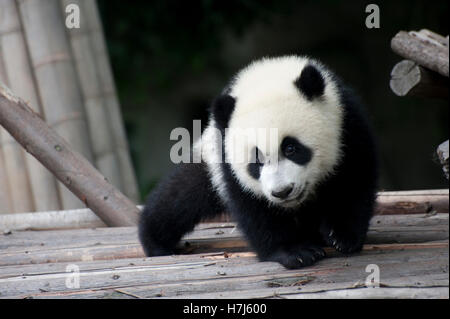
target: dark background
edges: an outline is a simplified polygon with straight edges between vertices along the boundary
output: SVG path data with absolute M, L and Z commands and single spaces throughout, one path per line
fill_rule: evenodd
M 292 54 L 309 55 L 322 61 L 356 89 L 367 106 L 379 142 L 381 165 L 380 189 L 393 190 L 448 188 L 448 182 L 444 177 L 435 154 L 436 147 L 448 137 L 448 101 L 395 96 L 389 88 L 390 73 L 394 65 L 402 59 L 390 50 L 390 40 L 400 30 L 419 30 L 425 28 L 448 36 L 448 1 L 379 1 L 381 24 L 379 29 L 366 29 L 366 5 L 374 2 L 352 1 L 280 1 L 220 1 L 214 0 L 194 1 L 146 1 L 98 0 L 107 42 L 142 198 L 171 167 L 169 151 L 174 142 L 169 139 L 170 131 L 176 127 L 192 128 L 192 119 L 201 119 L 205 125 L 208 106 L 234 73 L 254 59 L 266 56 Z

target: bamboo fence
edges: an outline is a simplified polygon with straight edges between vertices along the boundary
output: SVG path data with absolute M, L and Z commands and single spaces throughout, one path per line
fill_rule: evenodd
M 9 87 L 12 91 L 23 99 L 60 135 L 78 152 L 91 162 L 110 182 L 134 201 L 138 200 L 136 180 L 128 151 L 128 147 L 103 36 L 102 30 L 95 1 L 37 0 L 1 0 L 0 5 L 0 81 Z M 0 128 L 0 213 L 16 213 L 36 211 L 48 211 L 81 208 L 85 205 L 36 160 L 24 151 L 20 145 L 4 130 Z M 80 29 L 68 29 L 65 25 L 66 16 L 65 7 L 72 2 L 80 7 Z

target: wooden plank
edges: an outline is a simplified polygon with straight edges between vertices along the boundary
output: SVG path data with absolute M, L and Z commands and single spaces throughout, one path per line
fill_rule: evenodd
M 105 269 L 111 269 L 119 267 L 125 267 L 134 266 L 136 267 L 154 265 L 172 265 L 180 263 L 193 262 L 197 262 L 205 260 L 224 259 L 224 252 L 213 252 L 215 253 L 210 253 L 183 255 L 178 255 L 151 257 L 145 257 L 108 260 L 84 261 L 77 261 L 76 263 L 83 271 L 87 271 Z M 0 278 L 6 278 L 19 275 L 30 276 L 45 273 L 63 272 L 68 265 L 72 265 L 74 262 L 61 262 L 57 263 L 32 264 L 18 265 L 0 266 Z M 229 258 L 246 257 L 255 257 L 255 254 L 251 253 L 235 253 L 229 255 Z
M 448 286 L 448 248 L 423 249 L 400 250 L 369 251 L 350 257 L 340 255 L 333 258 L 327 258 L 314 266 L 298 270 L 287 270 L 277 263 L 269 262 L 259 262 L 253 257 L 242 256 L 219 259 L 197 256 L 197 260 L 183 262 L 181 257 L 175 264 L 159 264 L 160 257 L 146 259 L 147 265 L 116 267 L 112 261 L 109 269 L 93 269 L 85 270 L 80 266 L 80 289 L 75 290 L 67 289 L 65 283 L 67 276 L 65 268 L 54 269 L 53 272 L 28 275 L 1 277 L 0 282 L 1 297 L 53 296 L 57 295 L 68 297 L 67 292 L 80 295 L 89 294 L 96 290 L 119 289 L 124 296 L 155 297 L 175 297 L 190 298 L 205 297 L 209 298 L 226 296 L 231 291 L 236 298 L 249 297 L 245 293 L 247 288 L 257 294 L 263 292 L 264 298 L 270 289 L 272 296 L 283 288 L 306 291 L 309 286 L 314 291 L 329 289 L 336 289 L 336 284 L 342 284 L 340 289 L 360 287 L 368 275 L 365 271 L 366 265 L 375 263 L 379 266 L 382 287 L 388 285 L 399 288 L 423 288 L 431 285 L 442 287 Z M 442 297 L 442 290 L 438 293 Z M 95 266 L 95 261 L 90 263 Z M 415 283 L 410 279 L 415 278 Z
M 267 288 L 265 289 L 234 292 L 230 292 L 226 291 L 218 293 L 211 293 L 188 296 L 193 299 L 203 299 L 208 298 L 213 299 L 217 298 L 234 299 L 263 299 L 261 298 L 270 299 L 407 299 L 437 299 L 449 299 L 448 287 L 423 287 L 417 288 L 413 287 L 399 288 L 381 288 L 375 289 L 365 288 L 345 288 L 334 290 L 311 293 L 302 293 L 299 288 L 290 287 L 288 288 L 282 288 L 275 290 Z
M 443 189 L 441 190 L 431 190 L 411 191 L 389 192 L 380 192 L 377 201 L 376 214 L 384 215 L 391 214 L 415 214 L 428 213 L 434 211 L 440 213 L 449 213 L 449 189 Z
M 380 192 L 378 195 L 376 215 L 421 214 L 427 213 L 431 214 L 440 213 L 448 213 L 448 209 L 449 193 L 447 189 L 442 190 L 411 191 L 391 192 Z M 99 218 L 89 209 L 77 209 L 55 212 L 42 212 L 42 214 L 23 214 L 19 217 L 8 215 L 0 216 L 0 230 L 36 230 L 59 229 L 82 228 L 88 228 L 99 227 Z M 50 219 L 55 221 L 53 224 L 49 219 L 49 214 L 55 217 Z M 143 206 L 138 206 L 140 210 Z
M 46 247 L 71 247 L 71 245 L 79 246 L 81 244 L 87 245 L 110 244 L 126 244 L 137 243 L 137 230 L 133 227 L 115 227 L 113 228 L 104 228 L 76 230 L 34 231 L 13 231 L 7 235 L 1 235 L 0 248 L 3 252 L 10 247 L 12 250 L 22 247 L 23 249 L 32 250 L 34 246 L 42 247 L 41 243 L 45 243 Z M 371 228 L 379 230 L 375 227 L 383 227 L 388 231 L 396 228 L 403 227 L 407 229 L 411 227 L 422 227 L 435 226 L 445 227 L 449 222 L 449 218 L 448 214 L 437 214 L 435 215 L 399 215 L 373 216 L 371 223 Z M 196 226 L 195 231 L 185 236 L 186 240 L 224 238 L 236 239 L 242 236 L 234 223 L 203 223 Z
M 133 227 L 125 227 L 121 228 L 101 228 L 97 229 L 13 232 L 7 235 L 1 235 L 0 248 L 0 265 L 77 261 L 82 260 L 95 260 L 142 257 L 143 253 L 137 237 L 137 229 Z M 365 245 L 377 244 L 426 243 L 448 239 L 448 214 L 439 214 L 423 218 L 418 215 L 400 216 L 396 219 L 392 216 L 378 216 L 374 218 Z M 233 223 L 210 223 L 198 225 L 194 232 L 185 236 L 180 245 L 185 252 L 194 253 L 220 251 L 226 251 L 230 252 L 248 249 L 247 243 Z
M 103 221 L 89 209 L 79 209 L 77 210 L 54 211 L 31 213 L 5 214 L 0 216 L 0 230 L 6 231 L 7 230 L 35 230 L 66 229 L 70 224 L 70 228 L 106 227 Z M 1 163 L 1 157 L 0 159 L 0 165 Z
M 99 298 L 116 299 L 172 298 L 203 299 L 223 298 L 232 299 L 257 298 L 306 298 L 311 297 L 319 299 L 325 295 L 329 298 L 340 298 L 345 291 L 354 291 L 354 289 L 361 289 L 359 293 L 348 293 L 353 298 L 375 298 L 380 296 L 378 289 L 362 287 L 362 288 L 355 287 L 355 282 L 350 282 L 319 284 L 310 283 L 311 277 L 301 275 L 283 274 L 273 274 L 268 281 L 267 276 L 254 276 L 242 278 L 226 278 L 219 280 L 208 280 L 185 283 L 175 283 L 159 285 L 150 285 L 127 287 L 96 289 L 89 289 L 74 291 L 49 292 L 27 295 L 26 298 L 53 299 L 63 298 L 84 299 L 95 299 Z M 400 289 L 404 290 L 403 298 L 420 298 L 426 295 L 422 293 L 432 294 L 432 298 L 448 298 L 448 276 L 438 275 L 428 275 L 426 276 L 411 276 L 407 278 L 401 278 L 402 282 L 395 287 L 389 287 L 389 289 Z M 362 290 L 371 292 L 364 296 Z M 391 297 L 384 291 L 385 298 Z

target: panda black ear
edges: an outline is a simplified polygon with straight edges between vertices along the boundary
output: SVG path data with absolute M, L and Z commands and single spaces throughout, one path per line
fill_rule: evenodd
M 325 81 L 322 75 L 318 69 L 310 64 L 304 67 L 299 77 L 295 81 L 294 83 L 299 90 L 305 95 L 308 100 L 312 100 L 323 95 L 325 88 Z
M 219 128 L 223 129 L 227 127 L 231 115 L 234 110 L 235 106 L 235 98 L 227 94 L 221 95 L 213 102 L 212 111 L 215 120 Z

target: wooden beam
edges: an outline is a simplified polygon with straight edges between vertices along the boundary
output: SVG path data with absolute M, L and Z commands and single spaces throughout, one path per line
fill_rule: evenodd
M 90 208 L 109 226 L 131 226 L 137 223 L 139 211 L 135 205 L 112 185 L 80 154 L 72 150 L 69 144 L 53 130 L 23 101 L 14 95 L 4 86 L 0 83 L 0 124 L 31 154 L 35 157 L 77 196 L 83 202 Z
M 72 230 L 35 231 L 0 233 L 0 266 L 38 264 L 53 262 L 73 262 L 99 260 L 109 260 L 123 258 L 137 258 L 144 257 L 144 253 L 138 239 L 136 227 L 121 227 L 119 228 L 107 228 Z M 448 247 L 448 214 L 440 214 L 427 217 L 416 215 L 376 216 L 371 223 L 363 251 L 386 250 L 400 250 Z M 179 244 L 179 254 L 221 252 L 217 258 L 226 258 L 237 253 L 249 250 L 248 244 L 234 223 L 213 223 L 208 224 L 199 224 L 192 233 L 186 235 Z M 333 249 L 327 248 L 327 255 L 340 255 Z
M 40 264 L 30 264 L 0 268 L 0 285 L 2 289 L 2 297 L 13 297 L 41 296 L 70 298 L 70 294 L 93 298 L 92 294 L 109 289 L 117 289 L 125 293 L 116 297 L 131 295 L 144 297 L 168 297 L 189 298 L 203 293 L 202 298 L 221 297 L 249 297 L 249 291 L 256 293 L 264 289 L 265 296 L 270 297 L 286 287 L 292 293 L 321 292 L 328 290 L 333 291 L 344 289 L 354 290 L 364 286 L 366 278 L 370 274 L 365 272 L 366 266 L 375 262 L 381 269 L 380 286 L 392 289 L 398 287 L 424 289 L 429 288 L 446 287 L 448 297 L 448 275 L 445 271 L 448 267 L 448 246 L 430 248 L 416 247 L 409 249 L 368 250 L 348 258 L 340 255 L 335 258 L 326 258 L 313 266 L 295 270 L 286 270 L 280 264 L 273 262 L 259 262 L 253 254 L 232 254 L 225 258 L 216 258 L 211 254 L 124 259 L 110 260 L 106 262 L 99 260 L 77 262 L 80 272 L 80 289 L 71 289 L 66 286 L 66 263 Z M 378 289 L 365 289 L 374 292 Z M 232 290 L 235 294 L 226 294 Z
M 448 86 L 449 83 L 448 78 L 434 72 L 428 70 L 422 67 L 415 62 L 410 60 L 403 60 L 395 65 L 391 73 L 390 87 L 395 94 L 399 96 L 404 96 L 409 95 L 414 96 L 425 97 L 448 98 L 449 93 Z
M 428 30 L 422 30 L 418 32 L 411 32 L 399 31 L 391 41 L 391 47 L 394 52 L 407 59 L 412 60 L 418 64 L 449 78 L 449 48 L 445 38 L 434 33 Z
M 106 225 L 100 220 L 98 216 L 89 209 L 79 209 L 75 210 L 53 211 L 46 212 L 24 213 L 8 214 L 0 215 L 0 231 L 23 230 L 48 230 L 74 228 L 87 228 L 106 227 Z
M 434 213 L 449 213 L 449 189 L 443 189 L 441 190 L 433 190 L 386 192 L 380 192 L 378 196 L 376 210 L 375 214 L 382 215 L 409 214 Z
M 75 210 L 14 214 L 8 214 L 0 215 L 0 230 L 40 230 L 102 227 L 103 223 L 90 209 L 77 209 Z M 411 191 L 381 192 L 378 194 L 377 205 L 375 213 L 377 215 L 416 214 L 420 214 L 449 213 L 449 190 L 426 190 L 424 191 Z M 232 221 L 227 216 L 227 221 Z M 143 206 L 138 206 L 139 210 Z M 222 223 L 226 220 L 220 220 Z

